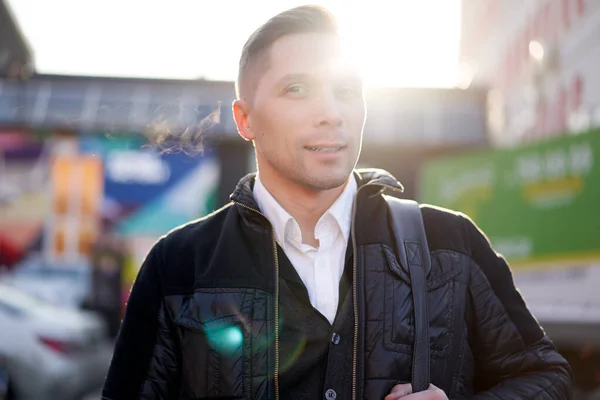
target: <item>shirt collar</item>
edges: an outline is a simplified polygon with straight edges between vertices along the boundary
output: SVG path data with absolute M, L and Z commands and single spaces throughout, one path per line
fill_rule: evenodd
M 286 242 L 286 231 L 288 235 L 300 235 L 300 231 L 299 227 L 294 219 L 277 201 L 264 186 L 260 180 L 258 173 L 254 181 L 253 193 L 255 200 L 261 211 L 271 223 L 274 230 L 277 243 L 285 250 Z M 348 240 L 350 234 L 352 215 L 352 207 L 355 195 L 357 191 L 357 183 L 354 175 L 351 175 L 349 180 L 341 194 L 323 216 L 330 214 L 334 218 L 346 241 Z M 301 242 L 301 237 L 296 238 Z
M 261 181 L 258 174 L 256 174 L 253 190 L 254 197 L 259 208 L 273 226 L 274 231 L 277 243 L 283 248 L 285 249 L 285 234 L 287 224 L 294 219 L 277 201 L 264 186 Z
M 352 208 L 355 195 L 357 191 L 357 183 L 354 175 L 351 175 L 349 180 L 340 196 L 336 200 L 328 210 L 326 214 L 328 213 L 332 215 L 337 223 L 347 243 L 350 234 L 352 215 Z

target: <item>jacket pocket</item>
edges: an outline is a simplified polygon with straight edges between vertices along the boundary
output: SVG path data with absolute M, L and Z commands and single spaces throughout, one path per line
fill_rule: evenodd
M 383 249 L 389 268 L 385 275 L 384 346 L 389 350 L 412 355 L 414 342 L 414 320 L 413 301 L 409 275 L 406 268 L 400 265 L 393 250 L 383 245 Z M 438 257 L 432 254 L 432 267 L 431 272 L 427 279 L 427 291 L 431 358 L 442 358 L 447 355 L 449 346 L 452 341 L 452 328 L 454 296 L 454 279 L 461 271 L 460 266 L 455 264 L 440 263 Z
M 264 296 L 257 295 L 255 289 L 240 289 L 199 289 L 194 294 L 183 299 L 179 313 L 175 317 L 175 322 L 179 329 L 181 348 L 185 349 L 182 355 L 182 380 L 184 397 L 199 399 L 244 399 L 252 397 L 253 376 L 258 374 L 251 368 L 252 360 L 258 355 L 253 353 L 252 343 L 256 341 L 257 316 L 259 320 L 258 324 L 262 326 L 266 318 L 259 317 L 266 312 Z M 255 350 L 260 354 L 261 350 L 259 345 Z

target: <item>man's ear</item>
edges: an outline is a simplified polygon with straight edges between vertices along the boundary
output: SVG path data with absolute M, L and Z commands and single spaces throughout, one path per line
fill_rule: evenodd
M 233 114 L 234 118 L 237 128 L 239 134 L 244 140 L 251 141 L 255 139 L 255 135 L 250 126 L 249 125 L 249 113 L 250 109 L 248 104 L 245 100 L 241 99 L 236 99 L 232 105 Z

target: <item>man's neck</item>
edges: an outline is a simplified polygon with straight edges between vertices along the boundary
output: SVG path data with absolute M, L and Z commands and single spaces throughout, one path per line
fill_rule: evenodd
M 318 243 L 314 236 L 315 228 L 317 223 L 321 217 L 333 204 L 343 192 L 345 185 L 328 190 L 311 190 L 284 179 L 279 174 L 271 174 L 265 170 L 260 172 L 260 181 L 273 197 L 297 222 L 302 232 L 302 242 L 317 247 Z

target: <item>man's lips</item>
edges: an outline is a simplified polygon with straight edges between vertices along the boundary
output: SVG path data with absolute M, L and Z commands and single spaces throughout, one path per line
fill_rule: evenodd
M 345 148 L 346 147 L 345 145 L 333 144 L 318 144 L 320 145 L 305 146 L 306 149 L 311 151 L 318 152 L 327 152 L 331 153 L 339 151 Z

